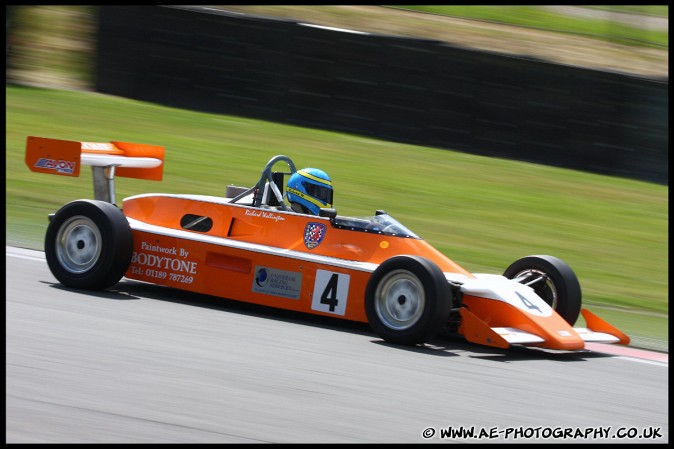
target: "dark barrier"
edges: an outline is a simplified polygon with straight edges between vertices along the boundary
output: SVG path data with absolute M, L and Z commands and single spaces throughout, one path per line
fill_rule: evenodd
M 333 30 L 287 21 L 240 15 L 202 7 L 102 6 L 100 20 L 97 91 L 178 107 L 244 116 L 371 136 L 390 140 L 547 164 L 668 184 L 668 83 L 454 47 L 440 42 Z

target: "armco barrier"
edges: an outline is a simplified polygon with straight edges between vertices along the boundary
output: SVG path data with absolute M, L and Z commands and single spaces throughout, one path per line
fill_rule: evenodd
M 288 21 L 235 14 L 203 7 L 101 6 L 98 42 L 97 91 L 168 105 L 218 113 L 231 114 L 371 136 L 389 140 L 457 150 L 482 155 L 509 158 L 655 182 L 668 185 L 668 82 L 555 64 L 480 51 L 459 48 L 435 41 L 340 31 Z

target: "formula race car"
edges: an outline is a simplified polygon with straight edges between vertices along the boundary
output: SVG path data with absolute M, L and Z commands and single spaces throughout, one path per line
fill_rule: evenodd
M 288 205 L 287 177 L 298 172 L 293 161 L 282 154 L 269 159 L 256 183 L 250 187 L 228 186 L 224 197 L 184 194 L 142 194 L 123 199 L 121 210 L 116 204 L 114 183 L 115 175 L 161 181 L 163 171 L 164 147 L 124 142 L 98 143 L 27 137 L 26 162 L 31 171 L 78 177 L 81 165 L 92 165 L 95 198 L 71 201 L 49 217 L 44 252 L 51 272 L 62 285 L 78 289 L 105 289 L 117 283 L 122 277 L 209 295 L 295 311 L 368 323 L 378 336 L 391 343 L 408 345 L 424 343 L 446 329 L 473 343 L 503 348 L 518 344 L 558 350 L 582 350 L 586 341 L 629 344 L 629 337 L 581 306 L 581 287 L 572 269 L 564 261 L 548 255 L 533 255 L 516 260 L 501 275 L 472 273 L 458 265 L 384 211 L 365 217 L 339 216 L 328 202 L 315 214 L 297 212 Z M 572 327 L 582 312 L 586 327 Z

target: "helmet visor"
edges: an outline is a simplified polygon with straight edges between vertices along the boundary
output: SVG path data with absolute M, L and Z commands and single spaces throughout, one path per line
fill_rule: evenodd
M 324 203 L 329 206 L 332 204 L 333 196 L 333 191 L 331 187 L 319 185 L 307 182 L 305 182 L 304 186 L 308 194 Z

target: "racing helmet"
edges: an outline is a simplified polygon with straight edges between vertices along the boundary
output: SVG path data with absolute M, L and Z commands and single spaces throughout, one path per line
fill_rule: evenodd
M 333 193 L 332 185 L 330 177 L 322 170 L 315 168 L 304 168 L 293 173 L 289 178 L 286 191 L 288 200 L 291 204 L 292 208 L 297 212 L 318 215 L 320 208 L 328 208 L 332 207 Z

